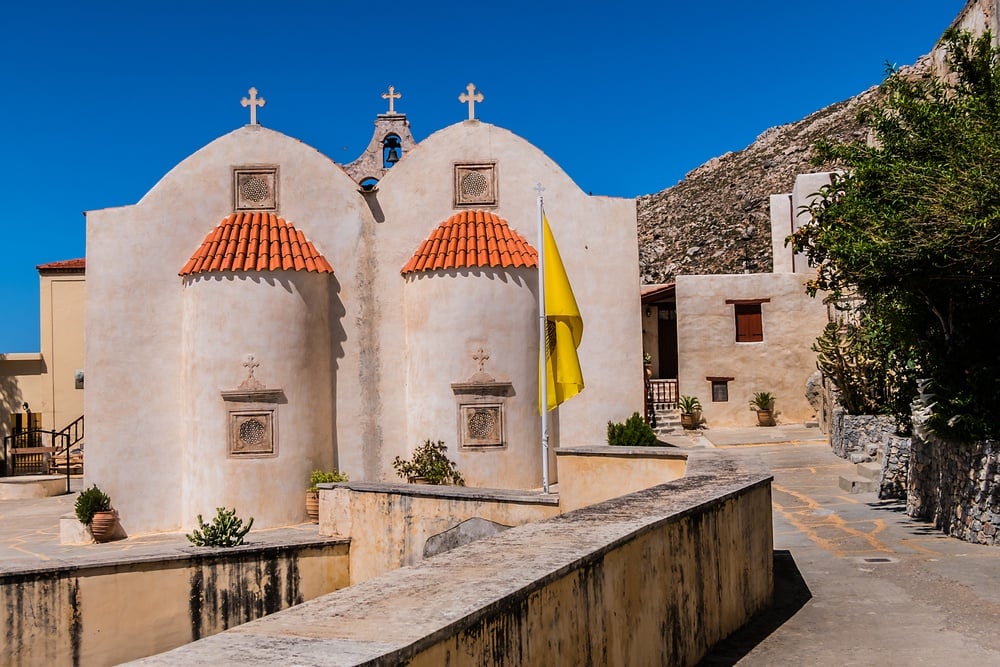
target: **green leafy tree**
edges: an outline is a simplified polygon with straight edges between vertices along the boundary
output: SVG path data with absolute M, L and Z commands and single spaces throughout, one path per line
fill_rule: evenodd
M 815 223 L 803 227 L 790 238 L 796 251 L 805 253 L 818 270 L 808 287 L 812 294 L 824 289 L 834 301 L 847 297 L 861 297 L 861 318 L 881 328 L 881 343 L 899 360 L 919 369 L 934 397 L 929 425 L 941 434 L 964 439 L 1000 436 L 1000 284 L 998 278 L 1000 243 L 1000 55 L 989 34 L 978 37 L 950 30 L 943 38 L 949 72 L 942 78 L 914 72 L 890 71 L 877 102 L 862 113 L 862 120 L 874 131 L 874 141 L 817 144 L 816 160 L 834 160 L 845 167 L 810 208 Z

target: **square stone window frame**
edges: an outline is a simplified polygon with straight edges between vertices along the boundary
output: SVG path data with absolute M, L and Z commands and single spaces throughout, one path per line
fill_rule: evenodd
M 453 163 L 454 179 L 454 204 L 456 208 L 495 208 L 499 206 L 499 193 L 498 162 Z M 469 172 L 489 172 L 488 178 L 492 192 L 492 198 L 486 200 L 466 198 L 462 190 L 462 181 Z
M 513 395 L 513 388 L 511 382 L 455 382 L 451 385 L 456 398 L 457 416 L 456 423 L 459 447 L 463 451 L 503 451 L 507 449 L 505 418 L 505 404 L 508 396 Z M 467 410 L 482 407 L 498 407 L 498 417 L 500 424 L 500 442 L 496 444 L 467 443 L 466 434 L 466 418 Z
M 278 213 L 280 206 L 280 171 L 278 165 L 270 164 L 253 164 L 249 165 L 232 166 L 232 180 L 233 212 L 250 212 L 257 211 Z M 239 182 L 241 177 L 250 175 L 267 175 L 272 185 L 272 206 L 263 206 L 258 204 L 248 205 L 241 205 Z
M 283 397 L 282 390 L 243 390 L 222 392 L 226 416 L 226 456 L 231 459 L 250 459 L 277 458 L 279 454 L 279 436 L 278 407 Z M 268 432 L 271 442 L 270 450 L 265 452 L 234 452 L 239 436 L 239 425 L 245 417 L 267 416 L 269 424 Z
M 464 449 L 478 450 L 483 449 L 507 449 L 503 402 L 464 402 L 459 404 L 459 423 L 460 447 Z M 468 431 L 468 420 L 470 413 L 484 408 L 496 410 L 498 424 L 499 438 L 495 441 L 488 441 L 473 438 Z

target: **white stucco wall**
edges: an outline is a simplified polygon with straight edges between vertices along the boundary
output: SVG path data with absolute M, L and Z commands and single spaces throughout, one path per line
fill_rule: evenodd
M 329 344 L 339 396 L 357 396 L 358 369 L 344 348 L 358 341 L 356 304 L 356 248 L 364 222 L 371 216 L 356 192 L 356 184 L 334 163 L 314 149 L 288 136 L 257 126 L 246 126 L 215 140 L 177 165 L 135 205 L 87 213 L 87 293 L 85 357 L 88 365 L 85 405 L 87 420 L 86 484 L 96 483 L 109 493 L 122 515 L 123 527 L 131 533 L 177 529 L 194 521 L 182 500 L 189 453 L 185 439 L 190 406 L 185 399 L 185 376 L 191 360 L 184 357 L 184 290 L 178 272 L 210 231 L 233 210 L 232 167 L 244 165 L 279 165 L 280 215 L 304 232 L 337 271 L 329 280 Z M 248 349 L 230 347 L 221 340 L 202 351 L 204 358 L 217 357 L 227 370 L 207 391 L 216 392 L 232 384 Z M 358 419 L 358 408 L 348 400 L 338 412 L 336 439 Z M 301 493 L 289 498 L 260 495 L 256 505 L 245 507 L 246 514 L 262 513 L 265 503 L 303 504 Z M 249 302 L 241 312 L 255 312 L 253 322 L 273 322 L 266 308 L 255 311 Z M 256 350 L 263 367 L 269 358 L 280 358 L 280 351 Z M 326 406 L 323 418 L 332 425 L 333 406 Z
M 377 192 L 363 195 L 340 167 L 302 142 L 258 126 L 247 126 L 215 140 L 173 168 L 137 205 L 88 213 L 87 357 L 87 484 L 96 483 L 110 493 L 130 534 L 191 527 L 195 515 L 225 504 L 256 517 L 260 527 L 300 517 L 307 469 L 336 465 L 357 481 L 396 480 L 391 463 L 430 437 L 457 446 L 458 424 L 452 382 L 468 379 L 477 368 L 471 356 L 481 341 L 491 358 L 485 369 L 495 375 L 509 374 L 515 391 L 506 417 L 511 443 L 502 462 L 479 452 L 459 453 L 459 462 L 470 481 L 495 480 L 519 487 L 540 485 L 538 454 L 529 454 L 538 426 L 534 361 L 537 357 L 536 270 L 406 279 L 399 272 L 425 238 L 454 212 L 454 168 L 457 163 L 496 162 L 499 204 L 491 209 L 537 247 L 536 183 L 544 184 L 546 209 L 586 325 L 580 356 L 586 383 L 584 392 L 552 413 L 552 446 L 601 443 L 608 419 L 621 420 L 642 407 L 642 370 L 635 201 L 587 196 L 543 153 L 509 131 L 477 122 L 462 122 L 435 133 L 408 153 L 380 182 Z M 279 182 L 279 215 L 305 234 L 336 270 L 334 276 L 293 273 L 219 274 L 182 279 L 177 274 L 205 237 L 233 208 L 233 167 L 276 164 Z M 258 376 L 267 386 L 284 388 L 288 403 L 279 407 L 279 462 L 218 459 L 226 447 L 224 410 L 218 392 L 235 388 L 244 377 L 241 363 L 251 353 L 259 363 Z
M 328 275 L 314 273 L 283 271 L 270 273 L 220 274 L 198 275 L 184 280 L 184 413 L 182 437 L 183 495 L 182 525 L 186 529 L 193 527 L 195 515 L 214 516 L 216 506 L 235 507 L 241 516 L 255 516 L 255 526 L 262 528 L 294 524 L 305 520 L 304 502 L 285 502 L 285 498 L 302 500 L 311 469 L 332 469 L 335 457 L 330 418 L 332 393 L 337 383 L 329 368 Z M 276 407 L 274 435 L 275 455 L 261 458 L 236 458 L 229 456 L 227 405 L 220 392 L 235 390 L 249 376 L 243 362 L 249 354 L 255 358 L 255 379 L 270 389 L 281 389 L 282 395 Z M 236 409 L 248 409 L 244 403 L 232 403 Z
M 541 485 L 540 422 L 537 405 L 537 330 L 529 326 L 537 320 L 536 270 L 523 268 L 506 270 L 483 269 L 409 274 L 404 291 L 407 328 L 405 343 L 408 428 L 406 444 L 412 449 L 427 439 L 446 441 L 450 457 L 457 462 L 467 485 L 500 488 L 535 488 Z M 483 365 L 484 373 L 512 384 L 512 395 L 504 398 L 505 448 L 459 448 L 458 400 L 450 384 L 469 381 L 480 367 L 473 357 L 481 347 L 490 356 Z
M 776 396 L 775 409 L 778 422 L 793 423 L 811 419 L 814 413 L 804 396 L 806 379 L 816 370 L 814 353 L 809 349 L 827 322 L 826 308 L 820 299 L 812 299 L 805 292 L 806 275 L 773 274 L 678 276 L 676 282 L 678 320 L 679 388 L 680 394 L 697 396 L 702 402 L 704 419 L 709 427 L 756 425 L 756 414 L 748 406 L 754 392 L 769 391 Z M 734 307 L 726 300 L 770 299 L 762 304 L 763 342 L 736 342 Z M 712 402 L 711 382 L 706 377 L 731 377 L 728 402 Z

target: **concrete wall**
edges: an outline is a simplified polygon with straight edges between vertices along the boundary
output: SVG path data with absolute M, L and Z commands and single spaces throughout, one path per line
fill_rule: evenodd
M 64 567 L 0 576 L 0 595 L 5 641 L 0 664 L 14 666 L 110 665 L 165 651 L 344 587 L 348 585 L 348 544 L 330 541 L 292 546 L 263 548 L 248 546 L 163 559 L 140 558 L 78 567 Z
M 217 664 L 237 655 L 244 666 L 283 664 L 312 665 L 408 664 L 585 665 L 694 665 L 709 648 L 770 604 L 773 585 L 770 474 L 718 451 L 697 451 L 690 454 L 687 474 L 681 479 L 536 523 L 516 527 L 244 626 L 137 663 L 142 665 Z
M 638 448 L 600 446 L 585 448 L 560 449 L 557 453 L 562 476 L 557 495 L 499 489 L 403 484 L 342 483 L 320 491 L 320 534 L 351 537 L 351 583 L 355 584 L 404 566 L 414 564 L 426 557 L 429 541 L 450 531 L 459 534 L 449 538 L 452 542 L 465 540 L 468 520 L 492 522 L 499 529 L 542 520 L 562 513 L 677 479 L 684 474 L 687 457 L 673 449 L 653 447 Z
M 774 274 L 678 276 L 676 280 L 678 319 L 679 389 L 681 394 L 698 396 L 703 406 L 703 416 L 709 426 L 751 426 L 757 423 L 756 415 L 748 406 L 754 392 L 770 390 L 776 397 L 775 408 L 777 419 L 782 422 L 801 422 L 812 418 L 815 412 L 805 397 L 805 382 L 815 370 L 815 353 L 809 349 L 827 322 L 825 305 L 805 294 L 806 275 L 788 273 Z M 740 299 L 770 299 L 761 305 L 763 326 L 763 342 L 736 342 L 734 306 L 725 301 Z M 711 383 L 706 377 L 731 377 L 728 402 L 712 402 Z

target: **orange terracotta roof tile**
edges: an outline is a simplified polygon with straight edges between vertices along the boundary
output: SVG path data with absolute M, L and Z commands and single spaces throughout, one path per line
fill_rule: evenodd
M 273 213 L 251 212 L 232 213 L 206 236 L 202 244 L 179 272 L 179 276 L 218 271 L 250 271 L 291 270 L 324 273 L 333 273 L 333 268 L 301 231 Z
M 86 262 L 84 258 L 75 259 L 52 262 L 36 265 L 36 270 L 43 272 L 72 272 L 85 271 L 86 266 Z
M 457 213 L 440 224 L 420 246 L 400 272 L 404 275 L 409 273 L 470 267 L 489 267 L 498 268 L 537 267 L 538 252 L 518 233 L 509 227 L 508 222 L 491 212 L 472 210 Z

